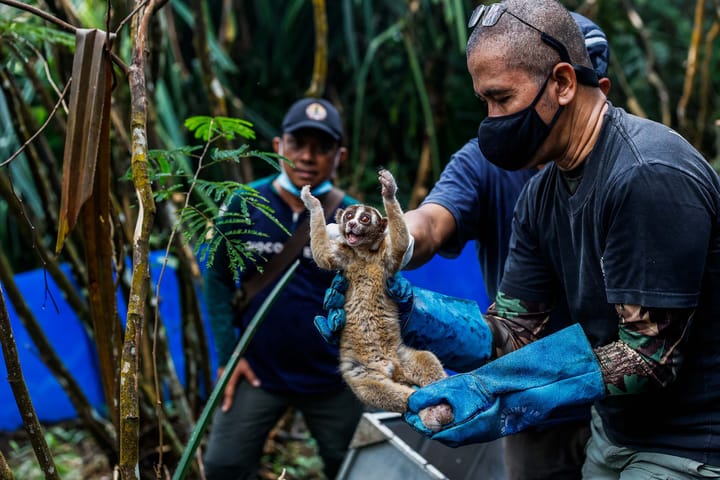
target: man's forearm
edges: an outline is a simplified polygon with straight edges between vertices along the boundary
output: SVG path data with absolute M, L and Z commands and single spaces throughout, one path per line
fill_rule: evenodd
M 418 268 L 433 258 L 440 250 L 444 243 L 455 233 L 456 227 L 454 219 L 448 210 L 438 204 L 424 204 L 416 209 L 405 212 L 404 217 L 409 233 L 414 237 L 414 247 L 412 258 L 405 268 L 410 269 Z
M 495 302 L 489 307 L 484 317 L 493 334 L 494 356 L 497 358 L 516 350 L 538 339 L 550 316 L 551 306 L 540 302 L 531 302 L 515 299 L 499 292 Z
M 632 394 L 644 391 L 651 385 L 663 387 L 674 381 L 682 362 L 681 348 L 692 322 L 694 309 L 671 309 L 647 308 L 636 305 L 615 305 L 620 319 L 619 340 L 595 349 L 608 393 L 612 395 Z

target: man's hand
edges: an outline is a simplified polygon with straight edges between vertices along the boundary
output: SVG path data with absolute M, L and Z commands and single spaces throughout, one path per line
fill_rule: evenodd
M 326 316 L 317 315 L 314 320 L 315 325 L 322 337 L 329 343 L 335 345 L 339 343 L 339 338 L 346 321 L 344 308 L 345 296 L 348 286 L 347 279 L 339 271 L 335 276 L 330 286 L 326 291 L 322 307 L 328 312 Z M 405 325 L 412 310 L 413 294 L 412 285 L 399 274 L 387 280 L 387 290 L 389 297 L 397 303 L 401 325 Z
M 326 316 L 319 315 L 315 317 L 314 323 L 321 336 L 330 344 L 335 345 L 339 343 L 340 334 L 345 325 L 346 321 L 344 308 L 345 296 L 348 286 L 347 280 L 342 273 L 338 272 L 333 279 L 330 286 L 326 291 L 323 303 L 323 307 L 327 312 Z
M 433 439 L 454 447 L 469 443 L 490 441 L 542 423 L 554 412 L 561 408 L 588 404 L 605 396 L 605 387 L 598 362 L 580 324 L 574 324 L 495 360 L 471 372 L 452 376 L 419 389 L 409 397 L 405 420 L 415 429 Z M 423 424 L 419 413 L 425 408 L 443 403 L 450 404 L 454 415 L 453 422 L 442 426 L 439 431 L 433 431 Z
M 247 381 L 254 387 L 259 387 L 260 383 L 249 364 L 244 358 L 241 358 L 236 366 L 225 387 L 223 394 L 223 398 L 221 408 L 223 412 L 229 411 L 233 403 L 234 393 L 238 384 L 243 378 Z M 217 373 L 218 380 L 224 373 L 224 367 L 219 367 Z
M 407 345 L 413 348 L 432 351 L 441 361 L 446 368 L 456 371 L 469 371 L 482 365 L 490 358 L 492 350 L 492 335 L 480 312 L 478 305 L 475 301 L 452 297 L 428 290 L 415 287 L 399 273 L 387 280 L 386 289 L 389 298 L 397 303 L 402 337 Z M 337 344 L 346 321 L 344 308 L 347 279 L 339 272 L 326 292 L 323 305 L 327 312 L 327 316 L 316 316 L 314 320 L 316 328 L 328 343 Z

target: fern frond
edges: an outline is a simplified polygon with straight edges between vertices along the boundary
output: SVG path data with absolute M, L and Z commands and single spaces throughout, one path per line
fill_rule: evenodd
M 181 191 L 183 187 L 182 185 L 170 185 L 154 192 L 154 197 L 156 202 L 159 202 L 167 200 L 172 197 L 173 193 Z
M 215 149 L 211 154 L 211 159 L 214 161 L 233 161 L 237 163 L 241 157 L 247 157 L 247 152 L 250 147 L 246 144 L 236 149 Z
M 238 163 L 243 158 L 249 158 L 253 157 L 263 160 L 277 170 L 280 170 L 280 161 L 284 161 L 291 167 L 294 165 L 285 157 L 279 154 L 271 152 L 267 152 L 256 150 L 249 150 L 250 146 L 246 144 L 237 149 L 229 149 L 223 150 L 217 149 L 212 152 L 211 157 L 214 162 L 231 161 Z
M 247 157 L 254 157 L 262 160 L 270 165 L 277 170 L 280 171 L 280 161 L 284 161 L 291 169 L 295 165 L 285 157 L 276 153 L 259 151 L 257 150 L 253 150 L 246 153 Z
M 215 117 L 205 116 L 194 116 L 186 119 L 184 125 L 189 131 L 193 132 L 195 137 L 207 142 L 218 135 L 228 140 L 234 139 L 238 136 L 247 139 L 255 139 L 255 133 L 252 127 L 252 123 L 246 120 L 235 118 L 219 116 Z
M 35 45 L 46 45 L 48 43 L 66 48 L 73 52 L 75 48 L 75 36 L 70 33 L 54 28 L 50 25 L 44 24 L 36 24 L 31 22 L 29 17 L 17 16 L 10 21 L 7 19 L 0 19 L 0 36 L 10 36 Z

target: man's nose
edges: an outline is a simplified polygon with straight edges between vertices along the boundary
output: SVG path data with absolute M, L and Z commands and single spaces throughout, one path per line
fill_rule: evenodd
M 299 152 L 299 156 L 301 160 L 306 161 L 314 161 L 319 152 L 318 146 L 309 143 L 304 145 L 303 145 Z

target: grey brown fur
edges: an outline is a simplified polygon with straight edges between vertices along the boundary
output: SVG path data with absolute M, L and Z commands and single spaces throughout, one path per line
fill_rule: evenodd
M 340 369 L 344 379 L 359 399 L 369 406 L 389 411 L 405 413 L 408 398 L 414 391 L 412 385 L 423 386 L 447 376 L 440 362 L 431 352 L 412 349 L 402 343 L 397 306 L 386 294 L 386 280 L 400 270 L 402 260 L 409 243 L 409 235 L 396 194 L 397 184 L 388 170 L 381 170 L 378 174 L 382 189 L 383 204 L 388 217 L 383 217 L 377 209 L 366 205 L 353 205 L 337 212 L 336 219 L 339 229 L 339 238 L 331 239 L 327 232 L 322 205 L 310 192 L 309 185 L 302 188 L 301 197 L 310 213 L 311 249 L 316 263 L 323 269 L 343 271 L 348 283 L 345 305 L 346 323 L 340 338 Z M 443 404 L 423 410 L 421 417 L 428 428 L 435 430 L 452 421 L 453 415 L 449 405 Z

